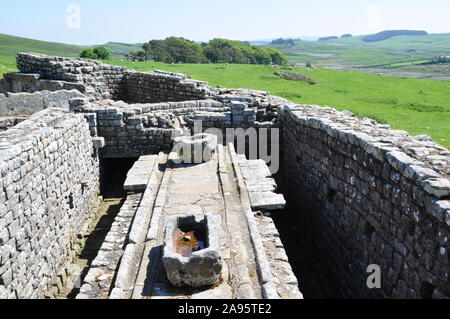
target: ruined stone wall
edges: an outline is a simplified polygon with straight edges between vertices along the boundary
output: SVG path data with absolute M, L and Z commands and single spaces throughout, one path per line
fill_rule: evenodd
M 19 53 L 17 56 L 17 66 L 21 73 L 39 74 L 41 79 L 56 80 L 75 83 L 84 85 L 84 93 L 101 98 L 105 98 L 120 99 L 123 95 L 124 84 L 123 86 L 125 68 L 104 64 L 98 61 L 48 56 L 39 54 Z
M 76 90 L 67 91 L 69 90 L 60 90 L 53 92 L 46 91 L 31 93 L 10 93 L 0 94 L 0 117 L 29 116 L 40 111 L 51 107 L 55 107 L 69 109 L 69 100 L 73 98 L 80 98 L 85 96 Z
M 77 90 L 82 93 L 85 93 L 85 86 L 81 84 L 63 81 L 53 80 L 48 80 L 42 79 L 40 74 L 12 73 L 4 73 L 3 86 L 2 88 L 0 84 L 0 93 L 10 92 L 13 93 L 33 93 L 43 91 L 48 91 L 71 90 Z
M 173 138 L 182 134 L 184 129 L 194 134 L 201 133 L 195 130 L 194 123 L 202 123 L 202 132 L 208 129 L 215 128 L 220 129 L 225 142 L 227 128 L 248 128 L 255 125 L 256 115 L 256 110 L 248 108 L 246 103 L 232 102 L 226 104 L 213 100 L 208 100 L 177 102 L 142 104 L 131 104 L 111 100 L 90 102 L 86 99 L 75 99 L 70 101 L 72 111 L 84 113 L 89 122 L 92 136 L 105 137 L 106 146 L 100 152 L 102 158 L 113 158 L 138 157 L 143 155 L 156 154 L 163 150 L 170 150 L 173 146 Z
M 181 128 L 186 124 L 183 120 L 183 116 L 199 111 L 223 110 L 221 103 L 212 100 L 145 104 L 130 104 L 110 100 L 89 102 L 85 99 L 73 99 L 71 108 L 75 112 L 84 113 L 89 123 L 92 135 L 104 137 L 106 145 L 100 152 L 101 158 L 120 158 L 139 157 L 143 155 L 156 154 L 163 150 L 170 150 L 173 145 L 173 136 L 181 135 Z
M 11 91 L 11 87 L 8 82 L 3 79 L 0 79 L 0 93 L 3 93 Z
M 6 131 L 0 133 L 0 299 L 9 298 L 34 298 L 53 297 L 66 279 L 66 265 L 76 253 L 79 239 L 84 236 L 96 205 L 99 191 L 99 177 L 98 160 L 94 150 L 87 124 L 83 116 L 69 113 L 60 109 L 47 109 L 34 115 L 29 119 Z
M 124 100 L 131 103 L 151 103 L 171 101 L 179 101 L 200 100 L 213 97 L 215 94 L 206 82 L 191 80 L 188 75 L 161 71 L 143 72 L 127 71 L 122 67 L 105 64 L 98 61 L 48 56 L 39 54 L 19 53 L 17 57 L 17 66 L 21 73 L 12 73 L 6 76 L 4 85 L 14 92 L 33 92 L 45 89 L 51 90 L 61 88 L 76 88 L 81 92 L 98 98 L 118 100 Z
M 324 282 L 314 284 L 325 287 L 332 285 L 339 297 L 436 298 L 450 296 L 449 268 L 450 206 L 450 182 L 448 178 L 450 163 L 449 151 L 424 137 L 411 137 L 406 132 L 390 130 L 386 125 L 378 125 L 374 120 L 360 120 L 330 108 L 323 108 L 304 105 L 285 105 L 279 116 L 283 129 L 283 149 L 280 179 L 289 205 L 290 221 L 298 225 L 300 252 L 306 261 L 316 267 L 315 272 L 324 274 Z M 368 290 L 366 283 L 368 277 L 367 266 L 375 263 L 381 267 L 381 289 Z
M 200 100 L 212 97 L 214 93 L 209 87 L 207 82 L 198 81 L 189 79 L 187 75 L 162 71 L 140 72 L 127 71 L 125 84 L 126 88 L 126 92 L 124 100 L 131 103 L 152 103 L 172 101 L 174 102 L 179 101 Z

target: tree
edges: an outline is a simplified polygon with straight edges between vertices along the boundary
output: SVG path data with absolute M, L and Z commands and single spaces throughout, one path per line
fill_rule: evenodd
M 102 47 L 97 47 L 95 48 L 88 48 L 84 49 L 80 52 L 80 56 L 81 58 L 90 59 L 95 59 L 110 60 L 111 58 L 111 54 L 106 48 Z
M 145 55 L 145 61 L 148 61 L 150 59 L 151 53 L 151 47 L 149 43 L 145 43 L 143 46 L 143 50 Z
M 153 40 L 143 45 L 143 49 L 149 57 L 159 62 L 172 63 L 207 63 L 209 62 L 204 55 L 202 46 L 192 41 L 182 38 L 170 37 L 163 40 Z
M 108 60 L 112 59 L 111 58 L 111 53 L 104 47 L 97 47 L 93 49 L 94 54 L 97 56 L 97 59 Z
M 276 49 L 270 48 L 266 48 L 266 49 L 270 55 L 272 60 L 272 63 L 278 65 L 286 65 L 288 62 L 287 58 L 286 58 L 282 52 Z
M 88 49 L 84 49 L 80 52 L 80 56 L 81 58 L 90 59 L 96 59 L 97 57 L 91 48 L 86 48 Z
M 214 39 L 207 43 L 203 43 L 199 44 L 183 38 L 177 37 L 170 37 L 163 40 L 152 40 L 142 46 L 143 50 L 128 54 L 127 58 L 134 61 L 145 61 L 151 59 L 158 62 L 173 63 L 225 63 L 248 64 L 268 64 L 272 63 L 282 65 L 286 64 L 287 60 L 279 50 L 265 47 L 253 46 L 248 42 L 243 42 L 224 39 Z

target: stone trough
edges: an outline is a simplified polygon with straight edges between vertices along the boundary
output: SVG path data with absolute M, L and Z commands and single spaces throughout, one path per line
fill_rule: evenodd
M 166 270 L 167 277 L 171 284 L 177 287 L 201 287 L 214 285 L 219 281 L 222 268 L 222 264 L 218 238 L 218 225 L 220 225 L 220 217 L 216 216 L 205 216 L 202 220 L 192 215 L 187 216 L 176 216 L 172 217 L 167 221 L 165 237 L 165 243 L 163 259 L 163 263 Z
M 175 139 L 175 145 L 174 150 L 177 154 L 179 158 L 183 163 L 188 164 L 198 164 L 210 161 L 213 157 L 216 151 L 217 145 L 217 136 L 209 134 L 198 134 L 191 137 L 187 136 L 183 136 Z

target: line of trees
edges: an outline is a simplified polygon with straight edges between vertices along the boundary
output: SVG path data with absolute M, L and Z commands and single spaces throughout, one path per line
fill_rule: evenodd
M 425 31 L 417 30 L 386 30 L 388 31 L 383 31 L 375 34 L 369 35 L 363 38 L 364 43 L 365 42 L 376 42 L 386 40 L 393 37 L 398 36 L 420 36 L 427 35 L 429 34 Z
M 170 37 L 163 40 L 153 40 L 144 44 L 142 50 L 127 54 L 127 58 L 134 61 L 142 61 L 153 60 L 158 62 L 173 63 L 225 63 L 248 64 L 270 64 L 283 65 L 287 63 L 287 59 L 279 50 L 271 48 L 254 46 L 247 42 L 243 42 L 224 39 L 214 39 L 207 43 L 203 43 L 199 44 L 183 38 L 174 37 Z
M 289 39 L 279 38 L 278 39 L 272 40 L 271 45 L 276 45 L 287 46 L 291 46 L 289 47 L 295 46 L 295 43 L 293 39 Z

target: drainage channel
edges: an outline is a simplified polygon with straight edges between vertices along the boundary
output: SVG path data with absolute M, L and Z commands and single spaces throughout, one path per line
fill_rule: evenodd
M 70 266 L 67 281 L 56 298 L 61 299 L 74 299 L 79 292 L 81 284 L 84 278 L 87 274 L 93 261 L 97 255 L 117 215 L 125 202 L 127 194 L 123 191 L 123 186 L 128 172 L 138 158 L 126 158 L 122 159 L 101 159 L 100 164 L 100 186 L 102 198 L 93 222 L 89 229 L 84 246 Z

